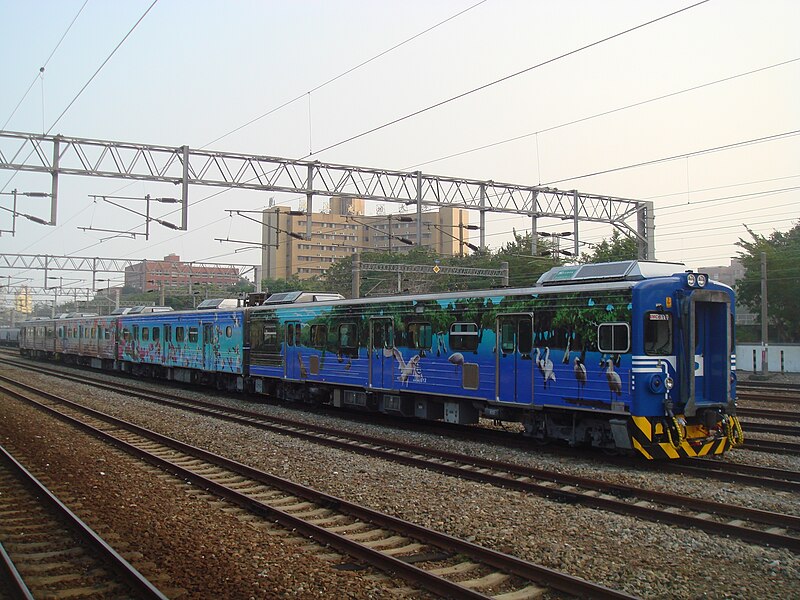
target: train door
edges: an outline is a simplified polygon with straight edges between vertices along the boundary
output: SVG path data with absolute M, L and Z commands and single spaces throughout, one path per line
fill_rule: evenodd
M 307 377 L 307 371 L 308 367 L 307 363 L 308 357 L 304 357 L 302 353 L 301 338 L 301 325 L 300 321 L 287 321 L 284 325 L 284 330 L 285 334 L 284 341 L 284 372 L 286 379 L 305 380 Z
M 396 359 L 395 354 L 400 352 L 394 348 L 394 334 L 393 319 L 384 317 L 370 319 L 369 357 L 369 376 L 370 388 L 393 389 L 397 387 L 394 378 L 396 372 L 395 367 L 396 362 L 402 368 L 413 368 L 413 363 L 407 367 L 401 357 Z
M 204 370 L 213 372 L 217 370 L 218 351 L 218 341 L 215 332 L 214 323 L 208 322 L 202 322 L 203 337 L 202 341 L 203 363 Z
M 497 401 L 504 402 L 527 404 L 533 404 L 533 374 L 534 362 L 531 355 L 533 344 L 533 325 L 532 314 L 507 314 L 497 316 L 496 327 L 496 385 L 495 394 Z
M 692 346 L 694 351 L 692 391 L 690 397 L 698 404 L 727 404 L 730 393 L 730 365 L 731 347 L 730 308 L 729 297 L 725 293 L 703 290 L 694 293 L 692 302 L 693 324 Z M 687 415 L 692 410 L 687 407 Z

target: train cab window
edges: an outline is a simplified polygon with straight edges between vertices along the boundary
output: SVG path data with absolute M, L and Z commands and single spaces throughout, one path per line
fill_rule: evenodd
M 188 341 L 191 343 L 197 343 L 199 335 L 198 328 L 196 327 L 189 327 L 188 334 Z
M 431 349 L 432 345 L 432 324 L 425 322 L 413 322 L 408 324 L 407 333 L 407 346 L 411 349 Z
M 453 351 L 461 350 L 462 351 L 476 351 L 478 347 L 478 326 L 474 323 L 453 323 L 450 328 L 449 337 L 450 346 Z
M 628 323 L 603 323 L 598 326 L 598 350 L 602 353 L 623 353 L 628 352 L 630 345 L 630 329 Z
M 159 341 L 160 337 L 160 327 L 153 327 L 152 330 L 152 340 L 155 342 Z
M 185 328 L 181 326 L 177 326 L 175 330 L 175 336 L 176 342 L 184 342 L 185 338 Z
M 672 315 L 668 313 L 658 312 L 650 312 L 645 314 L 644 331 L 644 350 L 646 354 L 664 356 L 673 354 L 673 338 Z
M 149 340 L 150 334 L 149 336 L 150 331 L 148 327 L 143 327 L 141 333 L 141 337 L 142 341 L 149 341 Z
M 328 333 L 327 325 L 311 325 L 310 330 L 310 343 L 315 348 L 325 348 L 327 343 Z
M 295 342 L 295 328 L 294 324 L 289 323 L 287 327 L 287 333 L 286 338 L 288 346 L 294 346 Z

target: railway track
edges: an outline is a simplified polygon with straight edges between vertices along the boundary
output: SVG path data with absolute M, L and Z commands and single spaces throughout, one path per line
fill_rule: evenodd
M 280 478 L 148 430 L 19 382 L 1 385 L 3 393 L 35 406 L 72 425 L 170 473 L 195 490 L 205 490 L 253 514 L 308 537 L 323 545 L 407 580 L 412 586 L 444 597 L 519 600 L 537 597 L 549 590 L 572 596 L 616 599 L 633 598 L 626 594 L 384 514 Z
M 61 502 L 5 448 L 0 445 L 0 559 L 0 582 L 13 598 L 68 598 L 92 595 L 123 599 L 167 599 L 160 591 Z
M 715 534 L 725 534 L 755 543 L 800 550 L 800 538 L 790 532 L 800 531 L 800 517 L 748 508 L 619 484 L 509 463 L 500 463 L 461 454 L 431 449 L 289 420 L 161 392 L 144 392 L 133 387 L 92 381 L 91 385 L 181 409 L 254 427 L 353 452 L 413 466 L 449 475 L 542 496 L 553 500 L 573 503 L 645 519 L 699 529 Z M 779 488 L 800 491 L 800 483 L 796 481 L 781 481 Z M 741 477 L 751 484 L 757 479 L 754 474 L 736 476 L 729 472 L 724 477 Z M 86 384 L 86 378 L 80 377 L 76 381 Z M 779 481 L 771 478 L 770 484 Z

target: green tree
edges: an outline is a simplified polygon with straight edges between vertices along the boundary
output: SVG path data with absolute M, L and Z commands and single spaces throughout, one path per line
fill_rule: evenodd
M 761 252 L 766 253 L 767 273 L 767 292 L 769 321 L 772 326 L 770 334 L 774 341 L 793 342 L 800 341 L 800 300 L 797 295 L 800 288 L 800 222 L 787 232 L 775 231 L 768 237 L 757 234 L 747 227 L 751 240 L 740 239 L 736 245 L 740 247 L 739 258 L 745 268 L 745 276 L 737 282 L 736 287 L 739 302 L 747 307 L 760 318 L 761 306 Z
M 592 251 L 588 254 L 582 252 L 579 262 L 584 263 L 593 263 L 635 260 L 638 256 L 638 244 L 635 239 L 622 235 L 619 230 L 615 229 L 612 234 L 611 240 L 604 239 L 603 241 L 595 245 Z
M 552 258 L 552 245 L 549 241 L 538 239 L 537 244 L 537 250 L 536 255 L 532 255 L 531 248 L 531 233 L 526 233 L 522 235 L 513 230 L 514 239 L 508 242 L 494 254 L 498 266 L 501 261 L 509 262 L 509 287 L 521 287 L 534 285 L 539 276 L 553 267 L 563 263 Z

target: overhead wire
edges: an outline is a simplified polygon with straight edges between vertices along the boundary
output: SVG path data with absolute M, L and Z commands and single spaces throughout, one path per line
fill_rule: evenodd
M 280 110 L 308 96 L 310 101 L 310 95 L 315 92 L 401 47 L 485 3 L 488 0 L 481 0 L 468 7 L 394 45 L 355 65 L 304 92 L 235 128 L 200 147 L 203 149 Z
M 84 1 L 80 8 L 45 61 L 44 62 L 37 73 L 26 91 L 9 116 L 0 128 L 0 130 L 4 130 L 26 98 L 28 94 L 38 79 L 40 79 L 44 73 L 45 69 L 78 18 L 89 1 L 85 0 Z
M 600 39 L 505 76 L 458 94 L 372 128 L 325 147 L 303 157 L 303 159 L 322 153 L 404 121 L 491 87 L 527 73 L 535 69 L 542 67 L 625 35 L 707 3 L 710 0 L 702 0 L 693 4 Z

